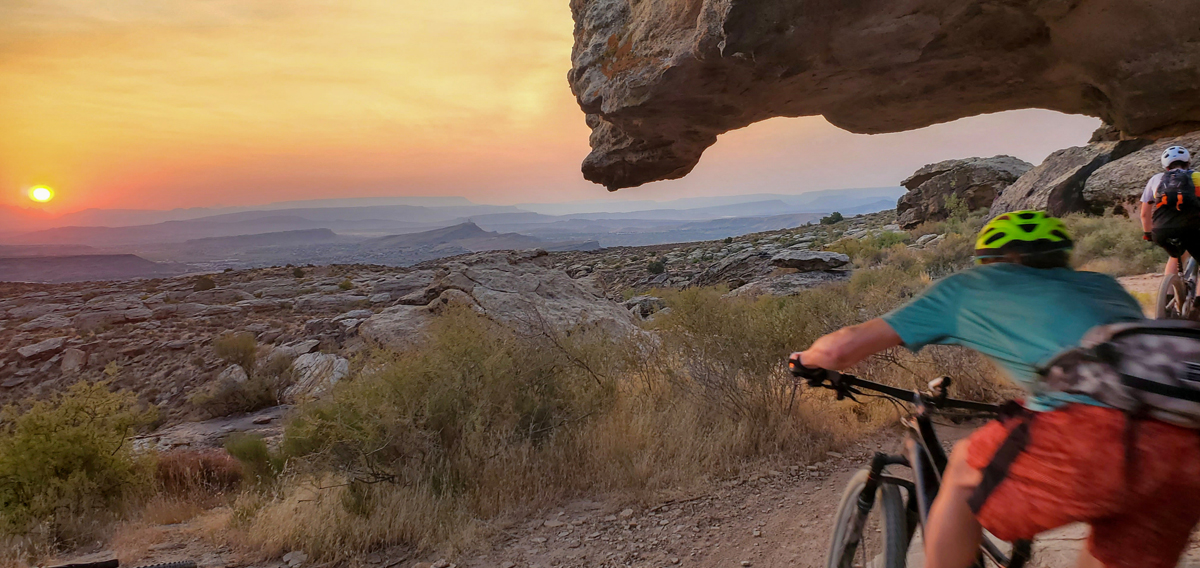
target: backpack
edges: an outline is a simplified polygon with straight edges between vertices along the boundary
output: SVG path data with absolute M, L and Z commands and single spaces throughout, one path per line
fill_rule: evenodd
M 1200 210 L 1200 201 L 1197 197 L 1196 189 L 1191 170 L 1175 169 L 1164 172 L 1159 184 L 1155 191 L 1155 206 L 1153 217 L 1155 228 L 1187 227 L 1193 225 L 1195 219 Z
M 1133 417 L 1155 419 L 1187 428 L 1200 429 L 1200 323 L 1177 320 L 1144 320 L 1135 322 L 1098 326 L 1087 333 L 1078 347 L 1063 352 L 1053 358 L 1041 371 L 1042 379 L 1039 390 L 1086 395 L 1101 403 L 1123 411 Z

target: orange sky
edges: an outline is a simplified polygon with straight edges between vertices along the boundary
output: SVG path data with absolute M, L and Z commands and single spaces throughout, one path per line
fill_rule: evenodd
M 567 0 L 84 0 L 3 0 L 0 4 L 0 204 L 31 206 L 24 193 L 30 185 L 47 184 L 58 190 L 52 210 L 67 211 L 90 207 L 149 208 L 255 204 L 294 199 L 391 195 L 461 195 L 484 203 L 612 198 L 663 199 L 694 195 L 798 191 L 848 186 L 893 185 L 921 164 L 946 158 L 1007 153 L 1037 161 L 1056 148 L 1082 143 L 1098 122 L 1039 110 L 970 119 L 910 133 L 872 137 L 849 135 L 816 118 L 773 120 L 724 136 L 690 177 L 610 194 L 580 178 L 579 163 L 588 150 L 586 126 L 566 84 L 572 27 Z

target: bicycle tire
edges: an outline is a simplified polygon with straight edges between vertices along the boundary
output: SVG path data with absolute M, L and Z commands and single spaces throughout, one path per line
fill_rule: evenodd
M 197 562 L 188 560 L 190 561 L 183 561 L 163 563 L 141 566 L 136 568 L 197 568 Z
M 1187 307 L 1182 305 L 1186 301 L 1188 295 L 1186 285 L 1180 275 L 1173 274 L 1164 278 L 1160 286 L 1156 303 L 1156 319 L 1181 319 L 1185 317 L 1184 311 Z
M 882 562 L 872 562 L 872 566 L 879 568 L 904 568 L 910 535 L 907 526 L 906 510 L 898 487 L 891 484 L 880 484 L 875 505 L 881 511 L 882 531 Z M 827 564 L 827 568 L 848 568 L 854 565 L 854 556 L 857 551 L 857 545 L 853 551 L 847 541 L 854 524 L 854 517 L 858 515 L 858 497 L 862 492 L 870 471 L 864 469 L 859 471 L 848 483 L 835 516 L 834 532 L 830 544 L 830 550 Z M 862 535 L 858 535 L 857 541 L 861 539 Z

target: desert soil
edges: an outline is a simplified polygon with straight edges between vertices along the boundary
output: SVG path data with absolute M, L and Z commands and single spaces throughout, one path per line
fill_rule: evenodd
M 455 565 L 462 568 L 637 567 L 816 567 L 825 565 L 832 521 L 846 481 L 878 451 L 897 451 L 902 437 L 897 430 L 888 430 L 815 464 L 763 471 L 721 484 L 707 493 L 646 508 L 599 500 L 576 500 L 509 527 L 490 547 L 446 560 L 436 555 L 415 555 L 409 550 L 397 548 L 373 553 L 351 564 L 317 564 L 295 554 L 267 562 L 245 562 L 235 549 L 216 546 L 202 536 L 205 517 L 186 523 L 145 528 L 116 547 L 124 567 L 189 559 L 196 560 L 201 568 L 227 568 L 249 566 L 265 568 L 332 568 L 343 565 L 367 568 L 444 568 Z M 1036 545 L 1033 568 L 1071 567 L 1088 534 L 1085 526 L 1071 526 L 1043 536 Z M 942 425 L 937 430 L 947 446 L 969 434 L 973 426 Z M 1200 567 L 1200 547 L 1195 546 L 1180 565 Z M 923 565 L 918 536 L 909 559 L 909 566 Z

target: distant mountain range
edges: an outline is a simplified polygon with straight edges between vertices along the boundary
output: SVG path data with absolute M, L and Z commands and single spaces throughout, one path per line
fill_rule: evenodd
M 539 248 L 563 250 L 700 241 L 793 227 L 810 223 L 835 210 L 847 216 L 890 209 L 905 189 L 897 187 L 821 191 L 796 195 L 772 194 L 693 198 L 670 201 L 596 201 L 560 204 L 482 205 L 454 197 L 342 199 L 282 203 L 252 208 L 188 209 L 167 211 L 89 210 L 55 218 L 35 210 L 0 207 L 0 258 L 72 257 L 71 263 L 90 265 L 97 259 L 79 260 L 80 255 L 134 255 L 155 262 L 175 263 L 170 270 L 222 268 L 288 264 L 367 263 L 403 265 L 470 251 Z M 121 260 L 131 273 L 140 270 L 127 259 Z

